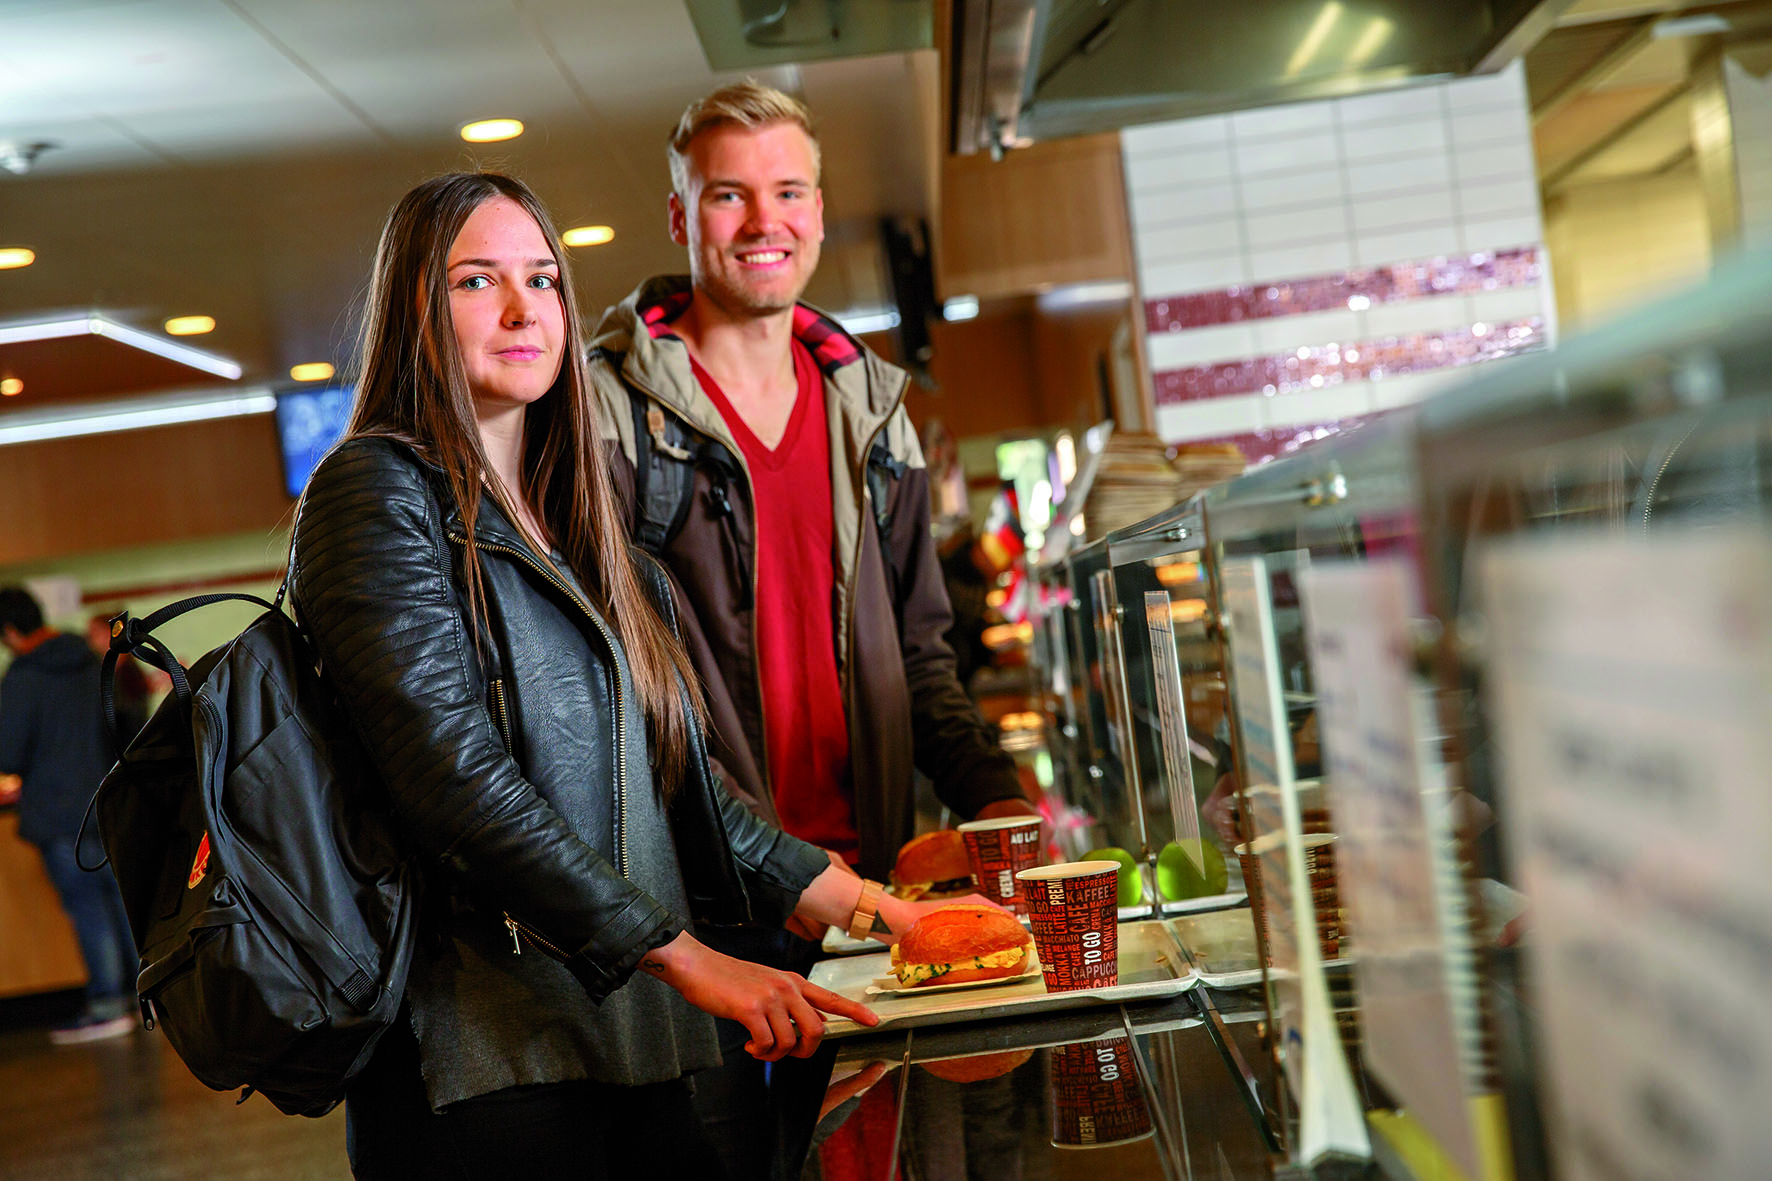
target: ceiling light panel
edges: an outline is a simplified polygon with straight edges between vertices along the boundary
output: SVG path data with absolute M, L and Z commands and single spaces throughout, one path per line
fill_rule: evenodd
M 524 126 L 521 121 L 511 118 L 495 118 L 468 123 L 461 127 L 460 135 L 463 140 L 472 143 L 483 143 L 500 142 L 516 138 L 523 134 Z
M 314 362 L 295 365 L 289 372 L 291 379 L 300 382 L 312 382 L 328 380 L 334 376 L 335 370 L 332 364 L 325 362 Z
M 168 319 L 163 326 L 168 335 L 178 336 L 199 335 L 214 331 L 216 324 L 214 318 L 204 315 L 187 315 Z
M 613 240 L 615 235 L 612 227 L 604 225 L 574 227 L 563 232 L 562 241 L 567 247 L 587 247 L 605 244 Z

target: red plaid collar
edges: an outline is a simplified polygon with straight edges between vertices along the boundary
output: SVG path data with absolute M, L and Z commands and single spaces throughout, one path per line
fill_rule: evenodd
M 833 376 L 838 369 L 862 358 L 862 347 L 834 320 L 803 304 L 794 309 L 793 334 L 809 351 L 826 377 Z M 692 300 L 692 292 L 678 290 L 640 309 L 641 318 L 653 339 L 677 339 L 669 325 L 686 311 Z

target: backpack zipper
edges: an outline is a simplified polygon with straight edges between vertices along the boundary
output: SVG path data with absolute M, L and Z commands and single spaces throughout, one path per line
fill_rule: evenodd
M 574 603 L 594 625 L 609 648 L 611 660 L 619 666 L 619 658 L 613 636 L 603 622 L 569 586 L 526 553 L 514 547 L 464 537 L 451 531 L 447 536 L 455 543 L 486 551 L 502 553 L 514 558 L 537 573 Z M 618 671 L 613 678 L 616 698 L 615 732 L 617 761 L 616 791 L 618 807 L 617 840 L 617 870 L 624 878 L 628 876 L 629 866 L 627 848 L 627 772 L 625 734 L 625 698 L 622 691 L 621 678 Z

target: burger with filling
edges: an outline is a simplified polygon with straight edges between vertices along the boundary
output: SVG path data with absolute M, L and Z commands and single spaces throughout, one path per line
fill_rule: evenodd
M 893 969 L 903 987 L 1011 978 L 1022 974 L 1027 967 L 1031 936 L 1011 914 L 991 907 L 972 905 L 952 905 L 933 910 L 918 920 L 894 947 L 892 957 Z
M 936 900 L 969 894 L 975 890 L 963 837 L 955 830 L 939 830 L 915 837 L 902 847 L 891 875 L 895 895 L 906 900 Z

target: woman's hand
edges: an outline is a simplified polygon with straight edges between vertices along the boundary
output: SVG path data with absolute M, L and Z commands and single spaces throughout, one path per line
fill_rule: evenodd
M 727 956 L 708 948 L 685 931 L 670 943 L 647 954 L 639 966 L 677 990 L 689 1003 L 715 1016 L 733 1019 L 744 1025 L 752 1037 L 744 1048 L 756 1058 L 770 1063 L 786 1056 L 809 1057 L 815 1052 L 824 1032 L 825 1021 L 820 1012 L 848 1018 L 871 1028 L 880 1018 L 864 1005 L 809 983 L 798 975 Z

